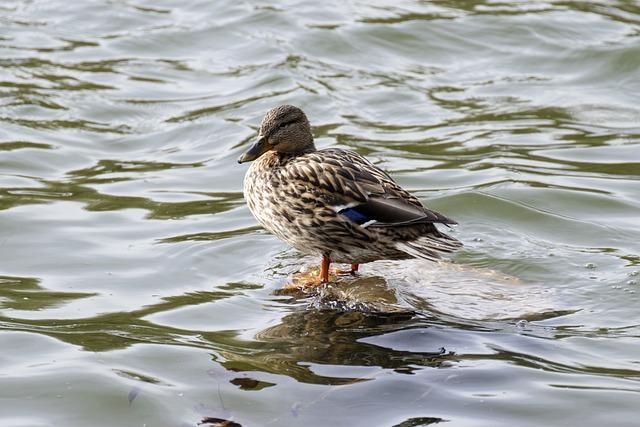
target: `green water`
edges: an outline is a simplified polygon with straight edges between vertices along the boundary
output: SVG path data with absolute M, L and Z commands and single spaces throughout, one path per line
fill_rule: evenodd
M 640 412 L 640 4 L 630 1 L 239 2 L 98 0 L 82 1 L 6 1 L 0 7 L 0 426 L 195 426 L 207 416 L 235 421 L 243 426 L 506 426 L 637 426 Z M 389 172 L 430 207 L 460 222 L 453 234 L 466 245 L 448 264 L 432 265 L 417 261 L 371 263 L 363 266 L 358 279 L 344 279 L 325 292 L 305 295 L 279 293 L 290 274 L 319 261 L 299 254 L 259 228 L 244 203 L 241 191 L 246 166 L 234 161 L 253 139 L 264 112 L 281 103 L 297 104 L 309 114 L 318 146 L 355 149 Z

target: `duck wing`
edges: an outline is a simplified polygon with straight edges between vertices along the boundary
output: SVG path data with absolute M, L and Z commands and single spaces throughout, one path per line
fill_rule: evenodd
M 295 169 L 298 173 L 298 178 L 313 183 L 315 187 L 322 189 L 322 198 L 339 214 L 364 227 L 401 227 L 419 224 L 428 224 L 440 223 L 449 225 L 457 223 L 441 214 L 424 207 L 417 198 L 402 188 L 386 173 L 355 152 L 338 149 L 324 149 L 305 155 Z
M 396 227 L 427 223 L 441 223 L 447 225 L 458 224 L 453 220 L 448 218 L 434 211 L 424 208 L 418 208 L 402 199 L 396 198 L 380 197 L 373 195 L 366 202 L 340 212 L 348 217 L 355 212 L 367 218 L 367 227 Z

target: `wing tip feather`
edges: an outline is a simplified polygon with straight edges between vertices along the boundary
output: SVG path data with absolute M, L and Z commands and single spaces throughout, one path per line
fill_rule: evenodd
M 440 253 L 451 253 L 459 249 L 463 246 L 462 242 L 448 235 L 442 233 L 437 236 L 423 236 L 417 239 L 410 241 L 399 242 L 395 245 L 397 249 L 414 257 L 431 261 L 437 261 L 441 259 Z

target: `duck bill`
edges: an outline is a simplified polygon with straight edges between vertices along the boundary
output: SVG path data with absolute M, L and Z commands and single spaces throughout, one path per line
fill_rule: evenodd
M 268 144 L 265 137 L 259 135 L 257 141 L 242 155 L 238 158 L 238 163 L 242 163 L 249 162 L 255 160 L 260 157 L 264 153 L 272 148 L 270 144 Z

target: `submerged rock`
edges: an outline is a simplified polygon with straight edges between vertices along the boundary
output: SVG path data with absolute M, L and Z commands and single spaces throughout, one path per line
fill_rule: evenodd
M 444 262 L 430 263 L 419 260 L 376 262 L 362 266 L 357 276 L 336 274 L 333 270 L 328 284 L 317 284 L 318 267 L 313 266 L 291 276 L 287 284 L 280 290 L 276 291 L 279 295 L 289 295 L 296 299 L 308 299 L 313 308 L 412 316 L 417 313 L 440 314 L 474 320 L 532 320 L 548 318 L 563 314 L 554 298 L 553 288 L 539 284 L 525 282 L 515 277 L 490 269 Z

